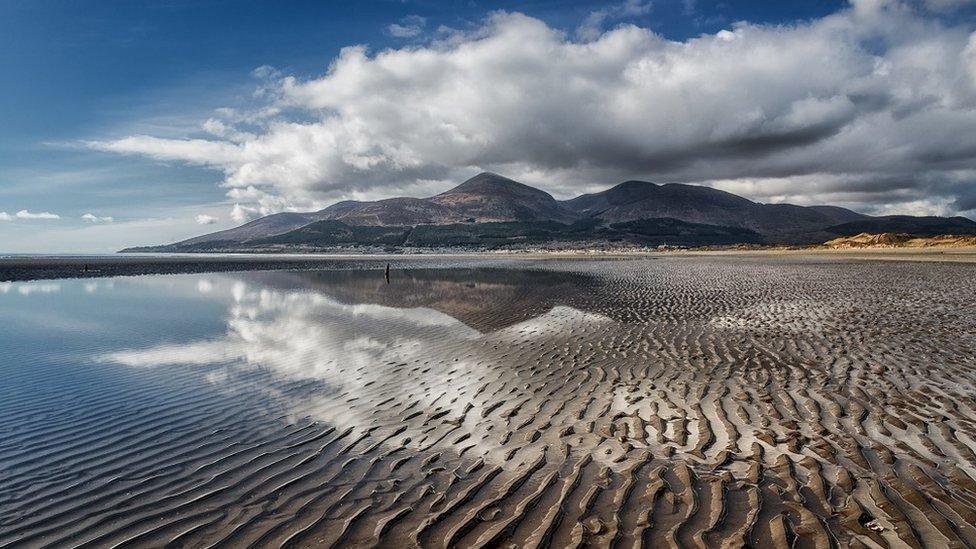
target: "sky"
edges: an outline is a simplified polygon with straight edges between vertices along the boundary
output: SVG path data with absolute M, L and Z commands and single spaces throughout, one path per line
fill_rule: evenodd
M 0 0 L 0 253 L 101 253 L 128 246 L 165 243 L 233 226 L 272 212 L 317 210 L 339 200 L 433 195 L 487 169 L 539 187 L 562 199 L 631 179 L 708 185 L 764 202 L 843 205 L 869 214 L 976 215 L 976 6 L 972 0 L 736 1 L 679 0 L 569 1 L 268 1 L 190 0 L 138 1 Z

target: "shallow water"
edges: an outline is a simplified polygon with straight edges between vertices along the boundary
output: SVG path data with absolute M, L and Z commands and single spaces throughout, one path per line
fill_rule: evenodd
M 756 258 L 691 258 L 636 261 L 536 262 L 518 266 L 396 270 L 388 284 L 380 271 L 266 272 L 6 283 L 0 291 L 0 546 L 427 546 L 717 545 L 842 544 L 939 546 L 976 543 L 976 410 L 974 404 L 976 266 Z

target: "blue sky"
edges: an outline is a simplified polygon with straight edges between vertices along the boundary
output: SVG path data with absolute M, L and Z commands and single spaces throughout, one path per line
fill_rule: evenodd
M 960 0 L 935 0 L 906 7 L 855 7 L 837 1 L 727 2 L 665 0 L 604 3 L 581 1 L 477 2 L 397 1 L 358 2 L 106 1 L 0 1 L 0 218 L 0 252 L 102 252 L 128 245 L 166 242 L 229 226 L 270 211 L 316 207 L 340 198 L 433 193 L 469 173 L 491 168 L 543 187 L 560 197 L 618 182 L 616 177 L 641 176 L 716 185 L 763 201 L 834 201 L 869 211 L 921 210 L 954 213 L 968 211 L 968 164 L 954 165 L 913 184 L 898 172 L 848 178 L 855 194 L 838 195 L 836 173 L 817 179 L 818 170 L 763 153 L 763 165 L 754 169 L 702 157 L 684 166 L 664 168 L 655 158 L 696 143 L 639 143 L 638 162 L 613 164 L 605 157 L 584 158 L 578 165 L 549 158 L 545 151 L 520 156 L 497 150 L 493 142 L 510 134 L 487 134 L 478 152 L 459 149 L 454 159 L 434 158 L 416 149 L 378 160 L 382 170 L 337 171 L 328 159 L 311 175 L 295 176 L 296 183 L 250 178 L 241 170 L 278 168 L 271 153 L 260 155 L 264 165 L 216 156 L 208 143 L 229 143 L 237 148 L 277 136 L 276 123 L 313 126 L 338 112 L 343 126 L 371 119 L 354 117 L 366 107 L 350 102 L 335 104 L 328 70 L 345 46 L 366 45 L 366 65 L 384 50 L 413 52 L 401 64 L 421 63 L 419 51 L 440 54 L 437 77 L 450 78 L 465 44 L 522 31 L 530 37 L 556 33 L 552 46 L 577 51 L 574 45 L 600 42 L 610 49 L 613 30 L 631 26 L 644 34 L 620 38 L 647 55 L 674 57 L 661 51 L 704 38 L 723 44 L 739 22 L 749 22 L 744 36 L 781 37 L 790 32 L 833 32 L 836 17 L 859 18 L 854 26 L 876 25 L 885 38 L 857 35 L 860 54 L 874 47 L 893 50 L 891 32 L 945 31 L 947 47 L 961 47 L 972 26 L 972 7 Z M 811 91 L 792 90 L 791 114 L 830 107 L 829 97 L 811 108 L 803 99 L 830 91 L 823 81 L 811 81 Z M 374 148 L 401 139 L 400 128 L 356 137 Z M 662 103 L 658 111 L 709 112 L 713 106 Z M 239 138 L 201 128 L 209 119 L 247 136 Z M 174 152 L 166 145 L 199 139 L 200 150 Z M 782 100 L 756 105 L 767 121 Z M 551 123 L 544 107 L 528 113 L 539 120 L 533 127 Z M 750 92 L 727 78 L 730 98 Z M 593 150 L 593 139 L 617 140 L 596 130 L 584 143 Z M 870 195 L 879 180 L 890 181 L 885 192 Z M 844 174 L 872 174 L 872 169 L 854 166 Z M 359 95 L 388 90 L 356 88 Z M 327 99 L 308 99 L 324 88 Z M 969 104 L 951 105 L 969 115 Z M 252 115 L 273 106 L 274 115 Z M 801 188 L 823 189 L 803 196 Z M 123 141 L 136 136 L 155 142 Z M 845 88 L 844 97 L 862 97 Z

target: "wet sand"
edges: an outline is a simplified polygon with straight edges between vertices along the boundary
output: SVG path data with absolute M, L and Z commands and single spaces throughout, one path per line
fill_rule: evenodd
M 376 269 L 393 262 L 397 267 L 448 266 L 486 262 L 494 264 L 516 261 L 566 260 L 571 259 L 604 260 L 613 259 L 624 260 L 683 257 L 786 257 L 844 261 L 860 260 L 893 261 L 954 262 L 976 263 L 976 248 L 926 248 L 922 249 L 840 249 L 689 251 L 622 253 L 574 251 L 545 253 L 507 253 L 352 255 L 334 254 L 123 254 L 92 256 L 14 256 L 0 257 L 0 282 L 78 278 L 98 278 L 139 275 L 293 270 Z
M 0 257 L 0 281 L 44 280 L 74 278 L 97 278 L 159 274 L 205 273 L 274 270 L 316 270 L 342 268 L 350 263 L 342 256 L 245 254 L 131 255 L 120 254 L 97 256 L 20 256 Z M 383 267 L 387 258 L 383 256 L 358 256 L 357 264 L 370 268 Z
M 976 547 L 976 265 L 951 262 L 881 262 L 860 255 L 702 254 L 616 261 L 527 260 L 494 266 L 396 271 L 389 286 L 380 277 L 356 272 L 240 273 L 207 282 L 207 292 L 232 294 L 219 331 L 185 341 L 92 350 L 99 374 L 132 376 L 121 393 L 103 384 L 64 387 L 53 380 L 58 371 L 3 366 L 10 382 L 0 395 L 0 546 L 421 547 L 784 547 Z

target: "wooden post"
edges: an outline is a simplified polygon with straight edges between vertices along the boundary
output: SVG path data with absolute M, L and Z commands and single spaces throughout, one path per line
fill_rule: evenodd
M 385 279 L 387 284 L 391 283 L 390 282 L 390 265 L 391 264 L 387 263 L 385 269 Z

